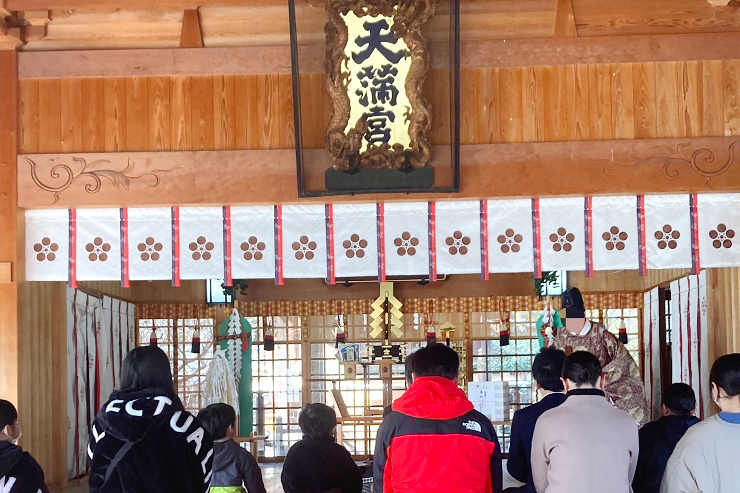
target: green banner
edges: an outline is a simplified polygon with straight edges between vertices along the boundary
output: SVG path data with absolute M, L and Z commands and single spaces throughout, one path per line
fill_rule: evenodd
M 251 436 L 253 429 L 253 405 L 252 382 L 252 328 L 247 319 L 234 310 L 231 316 L 227 318 L 220 324 L 218 332 L 221 338 L 219 346 L 224 352 L 230 363 L 234 364 L 233 357 L 241 358 L 241 368 L 238 388 L 240 413 L 239 424 L 239 436 L 246 437 Z M 246 336 L 246 345 L 244 340 Z

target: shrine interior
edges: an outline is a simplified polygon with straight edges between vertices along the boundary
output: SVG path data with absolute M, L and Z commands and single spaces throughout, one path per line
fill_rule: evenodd
M 336 439 L 360 466 L 372 462 L 384 409 L 406 392 L 405 357 L 434 342 L 451 346 L 460 357 L 459 387 L 492 423 L 506 461 L 514 413 L 540 400 L 531 365 L 541 348 L 553 342 L 543 326 L 562 308 L 561 294 L 574 286 L 582 293 L 587 317 L 615 335 L 636 363 L 645 396 L 644 422 L 661 417 L 661 393 L 673 382 L 690 384 L 697 396 L 696 416 L 703 420 L 720 412 L 712 397 L 708 371 L 717 357 L 740 352 L 740 115 L 740 4 L 735 0 L 438 0 L 403 2 L 383 0 L 0 0 L 0 397 L 15 404 L 24 433 L 18 443 L 42 466 L 50 492 L 88 491 L 93 420 L 120 384 L 125 355 L 137 346 L 159 346 L 169 357 L 175 390 L 185 410 L 195 415 L 214 400 L 215 387 L 238 406 L 237 439 L 259 462 L 268 492 L 284 492 L 279 475 L 288 450 L 303 438 L 298 416 L 308 403 L 326 403 L 337 415 Z M 505 489 L 522 486 L 503 467 Z

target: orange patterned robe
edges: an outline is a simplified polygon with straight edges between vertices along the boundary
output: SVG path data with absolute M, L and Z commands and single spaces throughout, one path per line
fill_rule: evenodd
M 554 341 L 554 347 L 564 350 L 570 346 L 573 351 L 587 351 L 597 356 L 602 365 L 602 373 L 606 375 L 605 392 L 607 396 L 617 408 L 628 412 L 641 427 L 649 421 L 649 416 L 642 379 L 637 365 L 629 352 L 619 340 L 603 326 L 591 321 L 591 329 L 585 336 L 573 335 L 564 328 L 559 329 Z

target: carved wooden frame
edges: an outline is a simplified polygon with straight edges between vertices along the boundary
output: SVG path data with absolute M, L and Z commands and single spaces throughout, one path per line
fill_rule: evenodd
M 410 165 L 415 168 L 427 166 L 431 158 L 432 148 L 426 136 L 431 126 L 431 108 L 423 93 L 423 86 L 429 67 L 429 55 L 426 42 L 421 33 L 421 28 L 434 13 L 435 5 L 434 0 L 412 0 L 401 2 L 394 0 L 327 0 L 326 9 L 328 20 L 325 26 L 327 89 L 332 101 L 332 112 L 326 135 L 326 148 L 334 160 L 334 169 L 349 169 L 349 156 L 359 153 L 367 123 L 360 119 L 354 129 L 345 134 L 350 115 L 350 104 L 346 77 L 342 73 L 341 67 L 346 57 L 344 52 L 348 39 L 348 30 L 341 16 L 353 10 L 358 17 L 381 15 L 393 18 L 392 31 L 405 42 L 409 49 L 408 55 L 411 59 L 411 67 L 404 84 L 412 110 L 408 113 L 410 144 Z M 371 147 L 359 155 L 358 167 L 399 169 L 405 165 L 405 149 L 399 144 L 383 144 Z

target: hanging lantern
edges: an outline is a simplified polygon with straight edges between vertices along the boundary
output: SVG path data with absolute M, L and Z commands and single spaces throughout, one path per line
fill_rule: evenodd
M 335 348 L 338 348 L 339 344 L 345 343 L 346 336 L 344 327 L 341 323 L 339 314 L 336 321 L 334 325 L 335 329 Z
M 155 346 L 159 345 L 158 344 L 156 329 L 154 328 L 153 327 L 150 336 L 150 345 Z
M 196 327 L 193 334 L 191 348 L 191 352 L 194 353 L 200 353 L 200 330 L 198 326 L 196 326 Z

